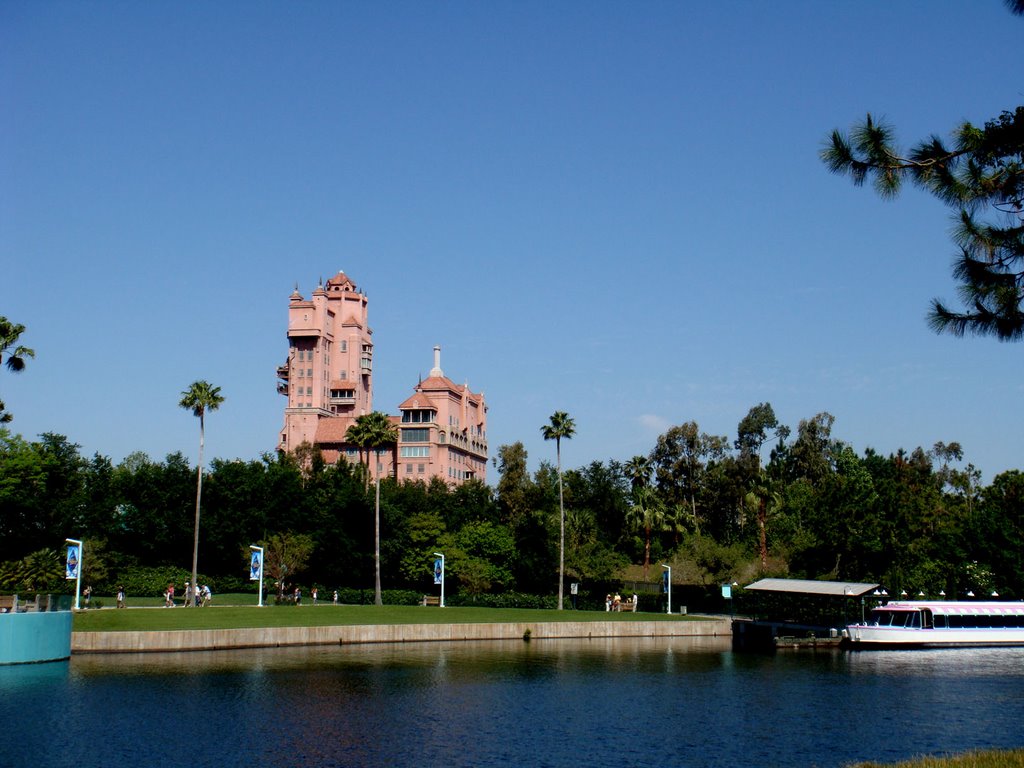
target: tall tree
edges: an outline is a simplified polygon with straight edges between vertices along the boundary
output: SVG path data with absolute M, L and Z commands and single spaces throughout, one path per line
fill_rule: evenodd
M 531 498 L 534 494 L 530 477 L 527 468 L 527 453 L 521 441 L 508 445 L 502 445 L 498 449 L 495 461 L 499 475 L 497 487 L 500 505 L 505 521 L 515 529 L 530 511 Z
M 690 511 L 691 518 L 698 526 L 705 517 L 698 510 L 698 498 L 706 486 L 708 468 L 713 462 L 720 461 L 726 454 L 728 443 L 726 436 L 715 436 L 700 432 L 698 423 L 692 421 L 672 427 L 658 438 L 657 443 L 651 454 L 657 487 L 667 505 L 686 504 Z
M 192 578 L 191 585 L 195 588 L 198 571 L 198 550 L 203 469 L 203 460 L 205 437 L 205 416 L 208 411 L 212 412 L 217 410 L 224 401 L 224 397 L 220 393 L 220 388 L 212 385 L 203 379 L 194 382 L 187 390 L 183 391 L 179 406 L 192 412 L 199 420 L 200 426 L 199 454 L 197 465 L 197 489 L 196 494 L 192 568 Z
M 384 449 L 397 443 L 398 435 L 398 427 L 392 423 L 387 415 L 377 411 L 357 417 L 356 421 L 349 429 L 346 435 L 346 440 L 358 445 L 362 444 L 368 450 L 374 451 L 376 461 L 374 474 L 375 482 L 375 551 L 374 555 L 375 569 L 375 605 L 382 606 L 380 547 L 380 454 Z
M 652 533 L 664 529 L 666 509 L 663 502 L 654 489 L 648 486 L 642 486 L 635 489 L 633 495 L 633 504 L 630 510 L 630 518 L 634 526 L 644 533 L 644 580 L 647 581 L 650 559 Z
M 12 372 L 21 372 L 25 366 L 25 358 L 35 358 L 35 351 L 18 343 L 20 336 L 26 330 L 24 325 L 13 323 L 5 317 L 0 316 L 0 361 Z M 12 419 L 12 415 L 5 410 L 4 402 L 0 399 L 0 423 L 9 423 Z
M 779 423 L 770 404 L 761 403 L 751 409 L 738 426 L 738 437 L 734 444 L 739 453 L 739 465 L 747 477 L 748 491 L 742 499 L 743 508 L 755 514 L 758 526 L 759 551 L 762 571 L 767 570 L 767 525 L 769 517 L 781 504 L 781 495 L 772 489 L 772 485 L 762 468 L 761 459 L 761 449 L 770 432 L 774 432 L 781 442 L 789 436 L 789 429 Z
M 653 467 L 651 459 L 646 456 L 638 455 L 633 457 L 625 463 L 624 468 L 625 475 L 631 481 L 631 486 L 634 490 L 648 485 Z
M 928 320 L 933 330 L 961 336 L 967 333 L 995 337 L 1002 341 L 1016 341 L 1024 337 L 1024 106 L 1019 106 L 978 127 L 966 121 L 955 130 L 952 146 L 933 135 L 905 153 L 896 145 L 892 128 L 868 114 L 864 122 L 854 127 L 849 136 L 835 129 L 820 156 L 831 172 L 850 176 L 855 185 L 862 185 L 869 177 L 882 198 L 894 198 L 907 178 L 955 210 L 954 240 L 959 249 L 953 268 L 964 310 L 957 313 L 940 300 L 933 300 Z M 1018 14 L 1020 1 L 1009 5 Z M 987 221 L 978 215 L 984 211 L 990 217 Z
M 560 530 L 558 604 L 558 610 L 563 610 L 564 584 L 564 554 L 565 532 L 565 519 L 562 475 L 560 457 L 560 443 L 562 439 L 570 439 L 575 433 L 575 422 L 566 412 L 556 411 L 550 418 L 548 424 L 542 426 L 541 430 L 545 440 L 555 440 L 559 490 Z

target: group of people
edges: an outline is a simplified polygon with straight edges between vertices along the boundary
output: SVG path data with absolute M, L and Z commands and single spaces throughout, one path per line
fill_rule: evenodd
M 606 612 L 621 611 L 623 606 L 623 602 L 621 596 L 617 593 L 613 596 L 610 594 L 606 595 Z M 638 603 L 638 597 L 635 593 L 632 598 L 631 609 L 635 611 Z M 629 599 L 625 604 L 630 605 Z
M 207 607 L 212 601 L 212 593 L 208 585 L 198 585 L 198 583 L 193 587 L 190 582 L 185 581 L 183 607 Z M 165 591 L 165 607 L 174 607 L 175 586 L 171 582 Z
M 300 587 L 295 587 L 292 596 L 293 601 L 296 606 L 301 606 L 302 602 L 302 591 Z M 313 605 L 318 605 L 318 588 L 314 586 L 311 590 L 311 596 Z M 339 600 L 338 590 L 334 590 L 333 595 L 333 604 L 337 605 Z

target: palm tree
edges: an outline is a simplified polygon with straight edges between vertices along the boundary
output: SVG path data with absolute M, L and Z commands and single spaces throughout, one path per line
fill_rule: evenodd
M 192 567 L 192 589 L 196 587 L 198 564 L 198 551 L 203 464 L 205 416 L 207 411 L 216 411 L 225 400 L 220 394 L 220 388 L 212 385 L 203 379 L 192 383 L 188 389 L 182 392 L 182 397 L 179 403 L 180 407 L 192 411 L 194 416 L 199 417 L 200 429 L 200 436 L 197 475 L 197 489 L 195 511 L 194 541 Z
M 0 317 L 0 360 L 13 372 L 21 372 L 25 365 L 25 358 L 35 358 L 34 350 L 17 344 L 18 339 L 25 330 L 25 325 L 12 323 L 5 317 Z
M 666 515 L 665 505 L 654 489 L 646 486 L 640 486 L 633 492 L 634 502 L 630 510 L 630 517 L 634 525 L 644 533 L 645 550 L 644 548 L 644 580 L 647 580 L 650 561 L 650 554 L 652 534 L 654 530 L 664 530 Z
M 637 455 L 626 462 L 624 466 L 624 471 L 626 475 L 630 480 L 633 489 L 647 486 L 649 482 L 650 476 L 653 466 L 651 459 L 647 456 Z
M 558 610 L 563 610 L 564 580 L 564 560 L 565 520 L 562 475 L 560 457 L 560 439 L 570 439 L 575 433 L 575 421 L 565 412 L 557 411 L 550 416 L 549 424 L 542 426 L 541 430 L 545 440 L 555 440 L 559 486 L 560 528 Z
M 782 497 L 777 491 L 773 490 L 769 482 L 760 482 L 755 485 L 752 490 L 745 494 L 743 501 L 744 508 L 756 515 L 758 526 L 759 553 L 762 572 L 766 572 L 768 563 L 767 530 L 768 521 L 782 508 Z
M 34 350 L 17 344 L 19 338 L 25 329 L 24 325 L 12 323 L 5 317 L 0 317 L 0 359 L 10 371 L 17 373 L 23 370 L 25 365 L 25 358 L 34 358 L 35 354 Z M 5 407 L 2 400 L 0 400 L 0 424 L 9 422 L 13 419 L 10 413 L 5 412 Z
M 347 429 L 346 440 L 363 448 L 374 451 L 378 469 L 380 464 L 380 455 L 384 448 L 396 444 L 398 439 L 398 429 L 383 412 L 377 411 L 357 417 L 356 422 Z M 380 479 L 378 470 L 375 475 L 375 605 L 382 606 L 380 562 Z
M 350 425 L 346 431 L 345 437 L 345 441 L 350 444 L 354 445 L 358 448 L 359 462 L 359 468 L 363 472 L 364 490 L 368 490 L 369 480 L 369 459 L 367 450 L 369 435 L 366 422 L 366 415 L 357 417 L 354 423 Z M 367 455 L 365 463 L 363 457 L 365 451 Z

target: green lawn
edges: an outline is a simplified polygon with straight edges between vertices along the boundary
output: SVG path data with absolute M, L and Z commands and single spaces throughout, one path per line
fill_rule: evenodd
M 1009 751 L 996 751 L 974 752 L 946 758 L 921 758 L 888 766 L 878 763 L 871 762 L 857 764 L 848 768 L 1024 768 L 1024 750 L 1013 750 Z
M 329 604 L 294 606 L 255 606 L 255 596 L 237 596 L 251 599 L 251 605 L 231 604 L 233 595 L 215 598 L 216 606 L 205 608 L 130 607 L 122 610 L 106 607 L 76 613 L 73 620 L 73 631 L 161 631 L 185 629 L 220 629 L 266 627 L 454 623 L 556 622 L 563 621 L 688 621 L 696 617 L 650 613 L 614 613 L 590 611 L 476 608 L 472 607 L 372 606 L 336 606 Z M 130 606 L 137 606 L 141 601 L 130 601 Z

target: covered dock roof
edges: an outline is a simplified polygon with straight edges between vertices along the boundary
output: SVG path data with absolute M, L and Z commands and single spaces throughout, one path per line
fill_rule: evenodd
M 881 586 L 878 584 L 776 578 L 765 578 L 746 586 L 745 590 L 781 593 L 815 595 L 838 597 L 858 597 L 872 592 Z

